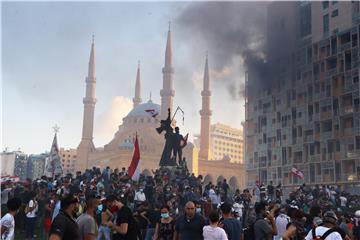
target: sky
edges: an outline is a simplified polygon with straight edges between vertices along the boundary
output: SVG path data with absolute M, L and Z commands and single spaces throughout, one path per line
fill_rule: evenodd
M 92 35 L 95 35 L 96 63 L 96 95 L 97 101 L 95 109 L 94 142 L 97 148 L 109 143 L 122 120 L 131 109 L 138 61 L 140 60 L 142 96 L 143 102 L 148 101 L 151 92 L 153 101 L 159 103 L 162 84 L 162 75 L 168 26 L 171 21 L 175 98 L 174 106 L 180 106 L 185 112 L 185 121 L 183 126 L 179 117 L 181 131 L 192 137 L 200 132 L 200 115 L 202 82 L 206 51 L 208 53 L 212 93 L 211 106 L 213 112 L 212 123 L 221 122 L 239 129 L 244 118 L 244 100 L 240 97 L 235 97 L 229 94 L 229 85 L 220 80 L 224 78 L 233 78 L 238 85 L 244 81 L 244 71 L 231 71 L 233 65 L 213 69 L 217 58 L 213 44 L 194 37 L 187 31 L 182 17 L 192 3 L 188 2 L 132 2 L 2 2 L 2 39 L 2 86 L 2 149 L 15 150 L 20 149 L 28 154 L 49 151 L 54 133 L 52 126 L 56 125 L 60 127 L 58 138 L 59 147 L 76 148 L 81 138 L 85 85 Z M 239 60 L 236 65 L 242 65 Z

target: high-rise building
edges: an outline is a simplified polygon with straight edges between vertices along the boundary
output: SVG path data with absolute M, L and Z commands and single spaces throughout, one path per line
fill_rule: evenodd
M 228 159 L 230 162 L 243 163 L 243 134 L 242 130 L 234 128 L 224 124 L 217 123 L 212 125 L 211 124 L 210 135 L 210 141 L 211 151 L 213 159 Z
M 34 180 L 37 179 L 42 178 L 40 177 L 44 176 L 44 172 L 46 160 L 49 156 L 49 154 L 47 153 L 44 153 L 40 154 L 33 154 L 29 155 L 28 160 L 28 168 L 27 177 Z
M 74 175 L 75 175 L 75 167 L 77 156 L 77 149 L 68 149 L 60 148 L 60 152 L 59 153 L 61 161 L 61 164 L 64 176 L 65 175 L 70 173 Z
M 14 171 L 13 175 L 18 177 L 22 180 L 25 180 L 27 177 L 28 179 L 28 156 L 25 154 L 21 152 L 14 152 L 15 158 Z
M 270 4 L 268 9 L 267 44 L 267 69 L 267 74 L 263 74 L 255 67 L 247 73 L 245 106 L 246 110 L 245 137 L 245 158 L 247 173 L 247 184 L 251 186 L 257 180 L 265 182 L 281 182 L 286 186 L 294 186 L 304 182 L 310 184 L 337 184 L 347 187 L 360 181 L 360 113 L 359 68 L 360 22 L 359 1 L 302 1 L 300 2 L 275 2 Z M 304 179 L 293 176 L 290 171 L 294 166 L 304 174 Z

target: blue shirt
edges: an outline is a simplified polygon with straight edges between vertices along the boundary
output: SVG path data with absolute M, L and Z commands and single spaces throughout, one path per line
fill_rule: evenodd
M 240 240 L 240 239 L 242 232 L 242 224 L 239 219 L 231 218 L 229 219 L 225 219 L 222 221 L 223 227 L 228 237 L 228 240 Z

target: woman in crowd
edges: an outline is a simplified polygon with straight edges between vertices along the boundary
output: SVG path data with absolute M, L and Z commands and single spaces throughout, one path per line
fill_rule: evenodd
M 174 219 L 170 216 L 169 212 L 169 208 L 167 206 L 163 206 L 161 209 L 161 217 L 160 222 L 156 224 L 156 226 L 154 236 L 154 240 L 171 240 L 173 239 L 174 229 Z

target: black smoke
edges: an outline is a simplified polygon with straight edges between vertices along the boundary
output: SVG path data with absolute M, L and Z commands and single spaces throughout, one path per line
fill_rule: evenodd
M 216 71 L 220 72 L 229 66 L 233 71 L 232 75 L 226 79 L 220 79 L 226 82 L 230 94 L 234 97 L 244 96 L 244 82 L 238 83 L 238 76 L 245 76 L 245 71 L 254 72 L 251 78 L 253 86 L 267 86 L 269 81 L 264 80 L 267 72 L 266 59 L 266 11 L 268 3 L 264 2 L 196 2 L 190 4 L 183 9 L 177 17 L 176 22 L 185 36 L 188 36 L 187 41 L 191 41 L 199 52 L 198 46 L 209 49 L 211 57 L 211 67 Z M 200 49 L 202 51 L 207 49 Z

